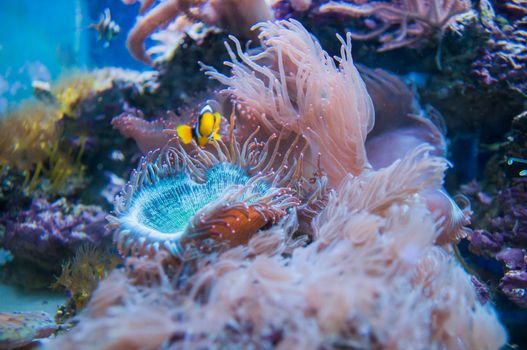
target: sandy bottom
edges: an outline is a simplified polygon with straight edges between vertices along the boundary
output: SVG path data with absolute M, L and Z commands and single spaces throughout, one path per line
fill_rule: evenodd
M 7 285 L 0 283 L 0 312 L 27 311 L 43 311 L 48 313 L 53 317 L 57 310 L 58 306 L 64 304 L 68 298 L 64 294 L 51 291 L 27 291 L 19 289 L 13 286 Z

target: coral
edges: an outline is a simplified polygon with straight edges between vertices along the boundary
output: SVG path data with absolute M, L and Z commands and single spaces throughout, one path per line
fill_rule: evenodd
M 33 86 L 36 97 L 44 102 L 55 106 L 60 114 L 61 118 L 66 117 L 74 118 L 79 117 L 82 113 L 83 104 L 95 96 L 112 89 L 114 85 L 135 84 L 138 90 L 155 88 L 155 85 L 148 86 L 148 81 L 154 77 L 151 72 L 140 73 L 133 71 L 116 68 L 109 68 L 105 69 L 97 69 L 90 71 L 73 71 L 63 75 L 57 81 L 52 84 L 36 81 L 33 82 Z
M 258 129 L 241 145 L 234 138 L 234 124 L 232 120 L 227 144 L 220 140 L 213 143 L 214 153 L 201 148 L 194 144 L 194 151 L 186 152 L 176 138 L 162 150 L 148 153 L 142 160 L 122 193 L 116 198 L 114 215 L 109 217 L 110 223 L 109 228 L 115 231 L 115 239 L 122 254 L 154 255 L 160 250 L 164 250 L 179 258 L 185 259 L 194 257 L 201 252 L 208 252 L 222 247 L 245 243 L 259 229 L 269 223 L 275 223 L 300 203 L 292 187 L 299 179 L 301 162 L 291 158 L 298 149 L 298 140 L 289 145 L 291 150 L 282 155 L 278 153 L 279 142 L 271 147 L 273 137 L 265 144 L 252 140 Z M 320 200 L 315 195 L 304 204 L 309 212 L 309 205 Z M 274 169 L 274 160 L 282 158 Z
M 485 181 L 480 183 L 475 181 L 461 187 L 461 192 L 469 197 L 472 201 L 475 214 L 473 219 L 475 231 L 467 237 L 469 243 L 466 258 L 476 272 L 490 284 L 491 291 L 498 296 L 503 296 L 523 308 L 527 308 L 527 286 L 526 282 L 527 260 L 527 178 L 519 176 L 524 167 L 522 163 L 517 164 L 509 162 L 511 158 L 525 158 L 527 154 L 527 145 L 525 136 L 527 132 L 527 112 L 514 117 L 511 130 L 505 137 L 505 141 L 499 144 L 498 149 L 494 151 L 494 156 L 487 165 Z M 484 266 L 480 266 L 484 260 Z
M 0 348 L 5 349 L 12 349 L 22 347 L 31 343 L 35 340 L 48 337 L 54 333 L 58 328 L 50 316 L 44 312 L 14 312 L 10 313 L 2 312 L 0 315 Z
M 348 36 L 346 41 L 339 37 L 342 44 L 340 57 L 336 59 L 338 64 L 321 48 L 319 43 L 296 21 L 267 22 L 256 25 L 255 29 L 260 30 L 259 38 L 264 51 L 251 54 L 243 52 L 239 41 L 233 38 L 238 58 L 230 48 L 231 62 L 226 63 L 231 69 L 231 77 L 225 76 L 208 66 L 206 73 L 228 87 L 223 92 L 230 95 L 242 110 L 242 132 L 248 133 L 258 124 L 268 133 L 277 133 L 282 128 L 297 134 L 303 133 L 310 147 L 310 153 L 305 155 L 305 165 L 313 168 L 320 154 L 324 155 L 320 160 L 322 168 L 327 175 L 331 186 L 337 186 L 347 172 L 357 174 L 369 167 L 364 144 L 367 133 L 372 129 L 374 121 L 374 109 L 364 83 L 353 63 L 351 55 L 351 40 Z
M 469 248 L 473 253 L 497 260 L 503 265 L 504 274 L 500 278 L 499 289 L 511 300 L 521 307 L 527 307 L 527 252 L 525 248 L 527 244 L 527 178 L 514 178 L 511 186 L 502 190 L 496 199 L 499 206 L 499 214 L 492 218 L 488 230 L 477 230 L 469 237 L 470 243 Z
M 28 100 L 22 101 L 19 107 L 8 112 L 5 117 L 0 118 L 0 175 L 3 184 L 10 183 L 2 189 L 3 194 L 13 203 L 1 203 L 2 208 L 13 210 L 17 207 L 21 209 L 33 196 L 54 200 L 59 195 L 77 195 L 86 187 L 98 184 L 97 169 L 102 173 L 101 165 L 107 166 L 109 149 L 121 150 L 126 152 L 129 145 L 123 144 L 117 137 L 117 132 L 107 126 L 110 118 L 123 111 L 123 106 L 136 103 L 144 94 L 148 94 L 156 89 L 156 75 L 151 72 L 142 73 L 120 69 L 99 69 L 86 73 L 72 73 L 61 78 L 55 83 L 50 84 L 38 83 L 38 91 L 40 101 Z M 132 148 L 125 154 L 130 157 L 136 150 Z M 97 188 L 92 188 L 94 194 L 99 192 Z M 98 202 L 90 198 L 86 202 Z M 88 172 L 91 176 L 85 176 Z
M 106 214 L 100 207 L 69 203 L 64 199 L 51 203 L 43 199 L 36 198 L 32 201 L 31 207 L 16 214 L 5 213 L 0 219 L 0 223 L 5 226 L 5 233 L 0 239 L 1 245 L 12 252 L 15 262 L 19 261 L 43 270 L 52 271 L 60 270 L 60 265 L 63 260 L 73 255 L 77 248 L 81 245 L 89 242 L 99 246 L 104 243 L 105 232 L 104 227 Z
M 144 43 L 147 38 L 158 29 L 164 29 L 154 37 L 165 42 L 162 46 L 172 46 L 167 43 L 173 40 L 178 46 L 182 32 L 188 30 L 196 22 L 202 22 L 208 25 L 217 26 L 224 29 L 230 33 L 250 38 L 250 27 L 257 22 L 271 19 L 271 10 L 264 0 L 165 0 L 157 4 L 149 1 L 138 11 L 142 16 L 138 18 L 137 22 L 128 35 L 127 46 L 133 57 L 147 64 L 152 64 L 151 58 L 145 50 Z M 150 52 L 160 52 L 160 46 Z M 134 3 L 129 0 L 124 3 Z
M 304 348 L 308 349 L 350 347 L 356 348 L 431 349 L 497 349 L 504 345 L 506 336 L 489 303 L 481 306 L 469 275 L 457 264 L 455 258 L 433 243 L 440 233 L 438 221 L 431 215 L 419 193 L 441 181 L 446 164 L 444 159 L 430 155 L 431 147 L 421 146 L 387 168 L 346 176 L 341 186 L 331 194 L 327 206 L 314 221 L 315 234 L 311 243 L 299 242 L 291 238 L 288 224 L 274 226 L 251 238 L 247 246 L 239 246 L 217 255 L 209 255 L 198 261 L 196 271 L 190 274 L 182 269 L 171 278 L 160 265 L 135 262 L 134 269 L 116 271 L 103 281 L 72 331 L 46 344 L 46 349 L 67 349 L 96 347 L 102 349 L 126 347 L 135 349 L 148 348 Z M 144 285 L 135 278 L 147 270 L 154 276 Z
M 276 19 L 287 19 L 294 18 L 298 19 L 302 18 L 303 19 L 307 17 L 314 17 L 314 15 L 319 6 L 328 2 L 330 0 L 272 0 L 272 6 L 274 13 Z M 346 16 L 338 19 L 341 20 L 346 19 Z
M 60 112 L 64 115 L 72 117 L 76 115 L 76 108 L 80 102 L 94 93 L 95 75 L 90 73 L 77 72 L 63 77 L 53 87 L 52 92 L 55 97 L 60 109 Z
M 117 68 L 106 68 L 85 72 L 79 71 L 75 72 L 71 72 L 61 78 L 51 86 L 51 92 L 55 98 L 62 114 L 69 117 L 78 117 L 82 114 L 86 104 L 94 98 L 99 97 L 105 92 L 117 90 L 122 94 L 131 89 L 135 90 L 140 93 L 155 90 L 158 86 L 155 81 L 157 74 L 153 72 L 139 72 Z
M 54 283 L 53 288 L 67 290 L 71 298 L 66 307 L 67 311 L 62 313 L 62 317 L 71 316 L 82 309 L 84 307 L 101 280 L 103 280 L 121 261 L 117 255 L 106 249 L 89 244 L 85 244 L 78 248 L 73 258 L 62 265 L 62 271 L 56 282 Z
M 26 178 L 23 187 L 29 194 L 39 187 L 43 188 L 49 192 L 70 193 L 73 188 L 81 186 L 85 168 L 82 160 L 86 138 L 84 130 L 76 136 L 77 143 L 64 148 L 64 117 L 73 117 L 79 114 L 81 102 L 96 93 L 98 89 L 108 89 L 98 79 L 101 74 L 78 74 L 64 76 L 55 86 L 45 90 L 54 100 L 45 102 L 35 102 L 29 99 L 0 120 L 0 162 L 2 166 L 7 168 L 11 173 L 21 171 Z
M 0 120 L 0 161 L 3 167 L 12 166 L 25 172 L 27 186 L 30 190 L 34 188 L 46 160 L 52 155 L 56 153 L 56 147 L 60 133 L 57 123 L 61 117 L 57 110 L 51 107 L 38 103 L 25 103 L 8 114 Z
M 151 37 L 157 43 L 146 51 L 147 56 L 154 58 L 156 69 L 164 62 L 171 60 L 179 50 L 183 49 L 186 42 L 190 40 L 199 46 L 203 46 L 211 35 L 223 33 L 218 27 L 209 27 L 201 22 L 195 22 L 184 16 L 180 16 L 164 29 L 152 34 Z
M 291 0 L 290 3 L 292 7 L 295 11 L 305 11 L 308 9 L 309 9 L 312 4 L 312 0 Z
M 472 4 L 467 0 L 423 0 L 361 1 L 356 0 L 352 2 L 332 1 L 319 7 L 319 13 L 323 14 L 332 13 L 343 14 L 354 17 L 365 18 L 364 25 L 368 31 L 364 33 L 352 32 L 351 37 L 357 40 L 378 40 L 381 44 L 378 51 L 385 51 L 405 47 L 414 47 L 420 45 L 425 40 L 431 39 L 438 34 L 441 38 L 444 32 L 451 28 L 458 19 L 470 10 Z
M 484 46 L 480 48 L 479 56 L 472 64 L 473 73 L 478 77 L 482 84 L 486 86 L 507 87 L 520 93 L 523 97 L 527 96 L 527 38 L 525 34 L 527 27 L 527 5 L 523 2 L 517 3 L 513 1 L 504 1 L 505 8 L 509 9 L 509 15 L 497 16 L 496 15 L 489 0 L 480 2 L 481 12 L 485 12 L 486 16 L 482 22 L 484 30 L 487 31 L 488 39 Z M 514 14 L 521 10 L 523 11 L 521 18 L 517 19 Z

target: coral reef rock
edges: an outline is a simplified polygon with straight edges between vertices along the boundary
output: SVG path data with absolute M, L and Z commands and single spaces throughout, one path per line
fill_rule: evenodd
M 57 327 L 51 316 L 44 312 L 16 312 L 8 313 L 4 312 L 0 314 L 0 349 L 12 349 L 22 347 L 31 343 L 35 340 L 48 337 L 56 331 Z

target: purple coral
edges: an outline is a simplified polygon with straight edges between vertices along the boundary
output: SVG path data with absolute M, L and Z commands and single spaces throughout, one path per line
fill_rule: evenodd
M 507 297 L 518 305 L 525 308 L 527 307 L 527 271 L 520 271 L 512 270 L 507 272 L 501 280 L 499 286 L 500 288 Z
M 480 78 L 480 81 L 487 86 L 495 86 L 500 83 L 508 85 L 509 87 L 527 97 L 527 38 L 526 34 L 527 26 L 527 4 L 523 3 L 518 3 L 513 0 L 504 2 L 504 7 L 506 12 L 495 21 L 495 14 L 489 2 L 484 2 L 487 8 L 481 9 L 491 17 L 483 21 L 484 27 L 489 36 L 485 46 L 481 50 L 480 55 L 476 61 L 472 64 L 473 74 Z M 519 13 L 522 17 L 519 19 L 515 19 Z
M 499 196 L 500 205 L 503 211 L 503 216 L 494 219 L 492 224 L 503 238 L 507 241 L 516 245 L 527 246 L 527 178 L 514 178 L 512 184 L 512 186 L 502 191 Z
M 527 252 L 525 248 L 527 244 L 527 178 L 515 178 L 510 187 L 500 192 L 497 198 L 501 212 L 499 216 L 492 218 L 489 231 L 479 230 L 475 231 L 470 238 L 469 249 L 475 254 L 493 258 L 502 263 L 504 271 L 499 283 L 499 289 L 511 300 L 522 307 L 527 307 Z
M 22 211 L 15 215 L 6 214 L 0 218 L 0 224 L 5 226 L 5 232 L 0 238 L 0 245 L 11 252 L 16 260 L 23 260 L 37 264 L 40 268 L 48 270 L 55 270 L 60 267 L 61 261 L 72 255 L 78 247 L 84 243 L 101 244 L 105 235 L 104 229 L 106 212 L 97 206 L 90 206 L 68 203 L 65 198 L 51 203 L 44 199 L 35 199 L 28 210 Z

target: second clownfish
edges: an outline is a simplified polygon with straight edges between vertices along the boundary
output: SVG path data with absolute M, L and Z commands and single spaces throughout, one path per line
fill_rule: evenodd
M 197 119 L 193 127 L 188 125 L 181 125 L 176 128 L 177 135 L 180 137 L 181 141 L 185 144 L 191 143 L 193 139 L 196 141 L 199 146 L 204 147 L 211 139 L 220 140 L 219 130 L 221 121 L 221 114 L 218 112 L 214 112 L 211 106 L 207 104 L 200 111 Z

